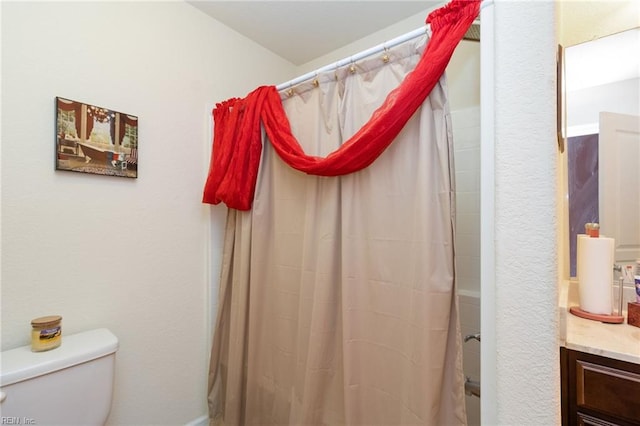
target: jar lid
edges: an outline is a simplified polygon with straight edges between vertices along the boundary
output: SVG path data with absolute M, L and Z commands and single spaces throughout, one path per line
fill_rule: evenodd
M 31 323 L 32 326 L 42 326 L 51 325 L 61 321 L 62 317 L 60 316 L 54 315 L 52 316 L 46 316 L 37 318 L 32 320 Z

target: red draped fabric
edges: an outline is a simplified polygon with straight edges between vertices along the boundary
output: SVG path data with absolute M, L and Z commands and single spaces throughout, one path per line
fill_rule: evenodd
M 68 100 L 64 100 L 60 98 L 57 98 L 57 108 L 58 108 L 65 111 L 76 111 L 76 108 L 77 110 L 79 104 L 75 102 Z
M 82 104 L 69 100 L 64 100 L 61 98 L 57 98 L 57 107 L 62 110 L 67 111 L 73 111 L 75 118 L 75 126 L 78 136 L 82 135 L 81 134 L 81 124 L 82 108 Z
M 118 135 L 119 139 L 118 139 L 121 143 L 125 135 L 126 129 L 125 125 L 129 124 L 128 125 L 133 127 L 137 126 L 137 121 L 138 123 L 137 117 L 133 117 L 126 114 L 120 114 L 119 112 L 120 122 L 119 133 Z
M 267 135 L 277 153 L 291 167 L 309 174 L 325 176 L 339 176 L 360 170 L 371 164 L 392 142 L 410 118 L 425 100 L 442 75 L 456 47 L 479 12 L 480 0 L 453 0 L 448 4 L 432 12 L 426 21 L 431 27 L 432 36 L 417 66 L 405 79 L 402 84 L 392 91 L 381 106 L 363 127 L 337 150 L 325 157 L 306 155 L 292 133 L 278 93 L 274 86 L 259 87 L 242 99 L 233 98 L 216 105 L 213 112 L 214 124 L 214 140 L 209 174 L 204 189 L 203 202 L 214 204 L 224 202 L 228 207 L 240 210 L 250 210 L 253 199 L 262 149 L 260 122 L 264 127 Z
M 90 136 L 94 126 L 94 121 L 93 117 L 89 114 L 86 114 L 86 139 L 88 140 Z

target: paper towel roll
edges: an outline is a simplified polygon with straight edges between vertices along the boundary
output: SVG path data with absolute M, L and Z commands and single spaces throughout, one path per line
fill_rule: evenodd
M 613 289 L 612 284 L 614 257 L 614 239 L 605 237 L 591 238 L 579 235 L 577 239 L 577 276 L 579 283 L 579 292 L 580 308 L 590 313 L 612 315 L 612 295 Z
M 580 274 L 582 267 L 582 260 L 580 254 L 579 256 L 579 251 L 582 243 L 580 241 L 581 239 L 586 238 L 588 239 L 592 237 L 586 234 L 577 234 L 576 237 L 577 237 L 576 252 L 576 278 L 579 282 L 580 278 Z

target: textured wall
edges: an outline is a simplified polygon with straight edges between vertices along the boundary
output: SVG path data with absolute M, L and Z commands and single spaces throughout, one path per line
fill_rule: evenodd
M 214 102 L 246 93 L 258 85 L 284 80 L 294 72 L 293 66 L 234 33 L 184 2 L 2 2 L 2 349 L 28 344 L 31 318 L 55 313 L 63 316 L 63 332 L 69 334 L 97 327 L 109 327 L 120 340 L 111 424 L 183 424 L 205 414 L 208 353 L 209 265 L 219 264 L 220 247 L 210 242 L 210 209 L 200 203 L 209 157 L 209 110 Z M 137 115 L 140 119 L 139 176 L 138 180 L 54 171 L 54 96 L 62 96 Z
M 495 353 L 496 423 L 508 425 L 559 425 L 559 378 L 557 312 L 557 263 L 556 168 L 557 152 L 555 136 L 555 66 L 556 62 L 555 5 L 553 1 L 496 1 L 494 6 L 495 64 L 495 280 L 494 287 Z M 489 348 L 494 342 L 487 341 Z

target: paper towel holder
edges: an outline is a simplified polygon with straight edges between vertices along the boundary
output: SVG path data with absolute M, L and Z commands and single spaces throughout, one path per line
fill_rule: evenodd
M 570 308 L 570 313 L 579 317 L 587 319 L 601 322 L 606 323 L 616 324 L 620 324 L 624 322 L 624 318 L 622 315 L 618 315 L 596 314 L 585 311 L 578 307 L 575 306 Z
M 623 278 L 621 277 L 619 285 L 620 287 L 619 299 L 619 303 L 618 315 L 596 314 L 592 313 L 584 310 L 577 306 L 572 307 L 569 309 L 570 313 L 579 317 L 591 320 L 603 322 L 603 323 L 620 324 L 624 322 L 624 317 L 622 313 L 623 284 Z M 616 264 L 613 265 L 613 270 L 618 272 L 622 272 L 622 267 Z

